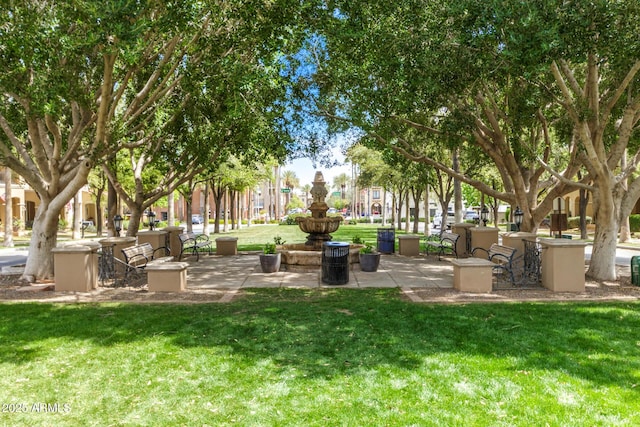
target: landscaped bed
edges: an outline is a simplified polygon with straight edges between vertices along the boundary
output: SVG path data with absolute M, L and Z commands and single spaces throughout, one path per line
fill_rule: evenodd
M 640 423 L 640 303 L 586 303 L 437 305 L 412 303 L 401 298 L 399 290 L 314 290 L 271 289 L 246 291 L 230 304 L 80 304 L 0 303 L 0 398 L 3 422 L 12 425 L 477 425 L 636 425 Z

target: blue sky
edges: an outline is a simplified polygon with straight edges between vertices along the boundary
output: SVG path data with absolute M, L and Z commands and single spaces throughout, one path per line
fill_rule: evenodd
M 317 161 L 315 168 L 313 162 L 307 158 L 302 158 L 287 162 L 281 170 L 290 170 L 296 173 L 296 175 L 299 179 L 301 186 L 312 183 L 316 171 L 318 170 L 322 172 L 326 182 L 331 185 L 334 177 L 342 173 L 345 173 L 351 177 L 351 163 L 344 164 L 344 158 L 339 147 L 334 147 L 331 152 L 332 152 L 333 160 L 338 162 L 342 165 L 329 168 L 323 166 Z

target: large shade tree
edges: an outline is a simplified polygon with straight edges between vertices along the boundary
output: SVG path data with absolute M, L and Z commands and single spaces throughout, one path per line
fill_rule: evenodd
M 56 247 L 58 216 L 63 207 L 87 181 L 88 172 L 94 165 L 103 164 L 121 150 L 129 150 L 131 169 L 142 177 L 144 167 L 137 166 L 158 161 L 157 169 L 162 170 L 162 159 L 178 160 L 189 148 L 184 146 L 175 149 L 176 134 L 169 129 L 177 111 L 188 111 L 190 88 L 183 87 L 185 75 L 201 74 L 201 64 L 224 63 L 211 71 L 230 70 L 246 62 L 257 63 L 256 52 L 272 52 L 278 47 L 293 41 L 301 7 L 299 2 L 192 1 L 160 2 L 104 2 L 91 0 L 80 2 L 45 2 L 27 0 L 4 2 L 0 7 L 0 65 L 3 71 L 0 78 L 0 161 L 23 177 L 38 195 L 40 203 L 35 218 L 25 276 L 48 279 L 53 273 L 52 247 Z M 136 206 L 143 206 L 161 195 L 156 192 L 134 202 Z M 218 84 L 232 86 L 243 83 L 249 88 L 251 82 L 221 79 Z M 166 169 L 166 176 L 179 176 L 179 170 Z M 234 93 L 240 98 L 251 90 L 238 90 Z M 117 185 L 117 176 L 109 174 L 110 180 Z M 191 164 L 188 160 L 179 163 L 185 168 Z M 235 116 L 236 121 L 246 120 L 246 116 Z M 272 67 L 272 60 L 262 66 Z M 216 81 L 215 74 L 208 81 Z
M 414 160 L 427 163 L 479 189 L 483 193 L 521 207 L 525 213 L 523 229 L 535 231 L 541 219 L 551 210 L 554 199 L 575 189 L 588 187 L 593 192 L 596 228 L 593 257 L 588 274 L 602 280 L 615 278 L 614 260 L 617 231 L 621 218 L 629 213 L 640 192 L 633 173 L 638 167 L 637 131 L 640 107 L 638 83 L 639 5 L 637 1 L 542 2 L 468 1 L 429 2 L 408 0 L 391 3 L 336 1 L 321 30 L 326 41 L 318 47 L 324 52 L 309 57 L 319 59 L 314 81 L 318 92 L 317 113 L 356 126 Z M 426 153 L 423 146 L 405 138 L 401 126 L 445 136 L 452 145 L 469 144 L 479 149 L 479 154 L 492 161 L 503 184 L 503 191 L 459 172 Z M 631 150 L 624 170 L 620 166 L 625 149 Z M 580 180 L 576 177 L 581 169 L 588 171 Z

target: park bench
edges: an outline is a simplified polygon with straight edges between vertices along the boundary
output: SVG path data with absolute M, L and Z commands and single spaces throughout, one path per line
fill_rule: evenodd
M 136 281 L 140 278 L 144 277 L 144 269 L 150 265 L 172 261 L 173 257 L 169 256 L 169 249 L 165 247 L 153 248 L 150 243 L 142 243 L 142 244 L 130 246 L 122 249 L 124 259 L 125 269 L 124 282 L 130 284 Z
M 432 250 L 437 252 L 439 259 L 448 252 L 458 258 L 457 249 L 457 242 L 460 236 L 455 233 L 445 231 L 441 233 L 442 234 L 429 236 L 425 241 L 425 254 L 429 255 Z
M 490 246 L 489 250 L 479 247 L 472 249 L 472 256 L 476 256 L 476 253 L 483 252 L 487 259 L 495 264 L 493 268 L 494 275 L 503 274 L 507 274 L 509 280 L 511 284 L 515 284 L 514 267 L 514 261 L 517 250 L 514 248 L 495 243 Z
M 177 260 L 181 260 L 184 253 L 188 251 L 196 255 L 196 261 L 200 260 L 199 259 L 199 253 L 205 250 L 210 254 L 211 252 L 211 245 L 212 243 L 209 239 L 209 237 L 203 234 L 197 234 L 193 232 L 187 232 L 179 235 L 180 244 L 181 246 L 180 253 Z

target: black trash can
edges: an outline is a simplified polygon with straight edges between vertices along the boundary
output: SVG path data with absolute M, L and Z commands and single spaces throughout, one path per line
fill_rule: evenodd
M 631 259 L 631 281 L 633 285 L 640 286 L 640 256 L 632 256 Z
M 378 252 L 389 254 L 394 253 L 395 241 L 395 228 L 377 228 L 377 244 Z
M 331 285 L 342 285 L 348 283 L 349 279 L 349 243 L 339 242 L 327 242 L 323 244 L 322 255 L 322 282 Z

